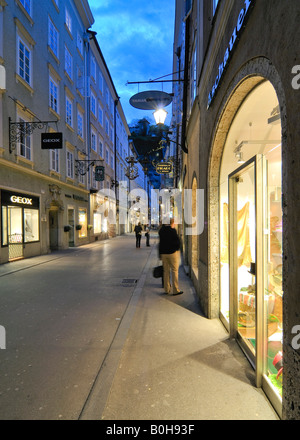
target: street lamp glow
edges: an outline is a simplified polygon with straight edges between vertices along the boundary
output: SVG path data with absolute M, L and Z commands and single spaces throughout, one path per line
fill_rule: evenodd
M 164 124 L 166 118 L 168 113 L 167 112 L 167 111 L 162 108 L 157 110 L 153 113 L 155 120 L 156 124 Z

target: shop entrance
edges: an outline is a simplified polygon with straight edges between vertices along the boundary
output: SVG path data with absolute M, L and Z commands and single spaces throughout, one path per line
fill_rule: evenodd
M 50 210 L 49 213 L 49 229 L 50 249 L 52 250 L 57 250 L 58 248 L 58 210 Z
M 229 331 L 232 337 L 236 338 L 255 369 L 257 386 L 263 388 L 279 414 L 281 413 L 282 385 L 282 350 L 283 328 L 282 305 L 283 296 L 282 283 L 282 199 L 281 116 L 278 100 L 273 86 L 265 80 L 252 90 L 244 100 L 238 110 L 228 132 L 223 152 L 219 181 L 220 281 L 220 318 Z
M 16 259 L 23 258 L 23 231 L 22 208 L 15 206 L 8 206 L 8 238 L 9 258 L 9 262 Z
M 75 219 L 75 213 L 73 208 L 69 208 L 68 211 L 68 225 L 72 226 L 68 233 L 69 235 L 69 245 L 70 247 L 74 247 L 75 243 L 74 242 L 74 237 Z

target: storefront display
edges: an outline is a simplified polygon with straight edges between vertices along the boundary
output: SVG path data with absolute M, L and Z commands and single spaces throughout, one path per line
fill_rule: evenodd
M 8 246 L 9 250 L 9 260 L 11 260 L 23 257 L 23 248 L 24 244 L 38 242 L 39 240 L 39 220 L 40 216 L 39 211 L 39 199 L 40 198 L 11 191 L 1 190 L 1 210 L 2 216 L 1 220 L 2 228 L 2 241 L 1 243 L 2 247 Z
M 281 193 L 281 122 L 277 96 L 271 84 L 266 81 L 254 89 L 245 100 L 236 115 L 229 132 L 223 154 L 220 178 L 220 269 L 221 317 L 226 326 L 234 330 L 243 348 L 257 371 L 262 371 L 262 380 L 268 382 L 273 393 L 280 397 L 282 393 L 282 320 L 282 216 Z

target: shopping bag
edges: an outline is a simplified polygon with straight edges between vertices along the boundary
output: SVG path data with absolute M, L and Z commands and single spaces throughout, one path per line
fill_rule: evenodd
M 156 278 L 162 278 L 163 276 L 163 266 L 161 265 L 154 267 L 153 272 L 153 277 Z

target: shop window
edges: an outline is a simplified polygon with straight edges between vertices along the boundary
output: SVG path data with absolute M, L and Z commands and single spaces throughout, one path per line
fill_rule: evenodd
M 78 218 L 78 222 L 81 227 L 81 229 L 79 229 L 79 236 L 80 238 L 85 237 L 87 237 L 87 210 L 84 208 L 80 208 L 79 211 Z
M 101 216 L 102 218 L 101 214 L 96 212 L 95 214 L 94 212 L 94 233 L 97 234 L 97 233 L 101 233 Z
M 7 215 L 8 209 L 7 211 L 7 206 L 2 206 L 2 246 L 7 246 L 8 244 L 8 220 Z
M 39 241 L 39 212 L 38 210 L 28 209 L 24 209 L 24 242 L 30 242 Z
M 272 85 L 267 81 L 254 89 L 243 102 L 234 119 L 228 134 L 223 154 L 220 175 L 220 308 L 222 321 L 230 324 L 230 317 L 235 320 L 238 333 L 264 365 L 263 379 L 270 383 L 276 395 L 281 396 L 282 390 L 282 300 L 283 296 L 282 271 L 282 215 L 281 192 L 282 165 L 281 156 L 281 119 L 277 96 Z M 266 165 L 260 178 L 259 172 L 246 171 L 255 157 Z M 229 243 L 230 213 L 234 212 L 236 232 Z M 256 322 L 256 309 L 258 300 L 264 307 L 263 322 Z M 261 243 L 260 266 L 257 272 L 257 243 Z M 260 192 L 264 205 L 256 205 L 255 191 Z M 233 181 L 229 176 L 234 176 L 234 191 L 229 195 L 228 184 Z M 229 246 L 236 242 L 230 249 L 237 249 L 233 260 L 230 256 Z M 264 348 L 264 355 L 256 351 L 258 341 Z M 231 301 L 235 302 L 236 317 L 230 310 Z M 261 218 L 262 224 L 257 224 L 256 218 Z M 229 276 L 230 272 L 235 278 L 234 282 Z M 258 330 L 265 328 L 265 335 Z M 259 209 L 261 217 L 255 217 Z

